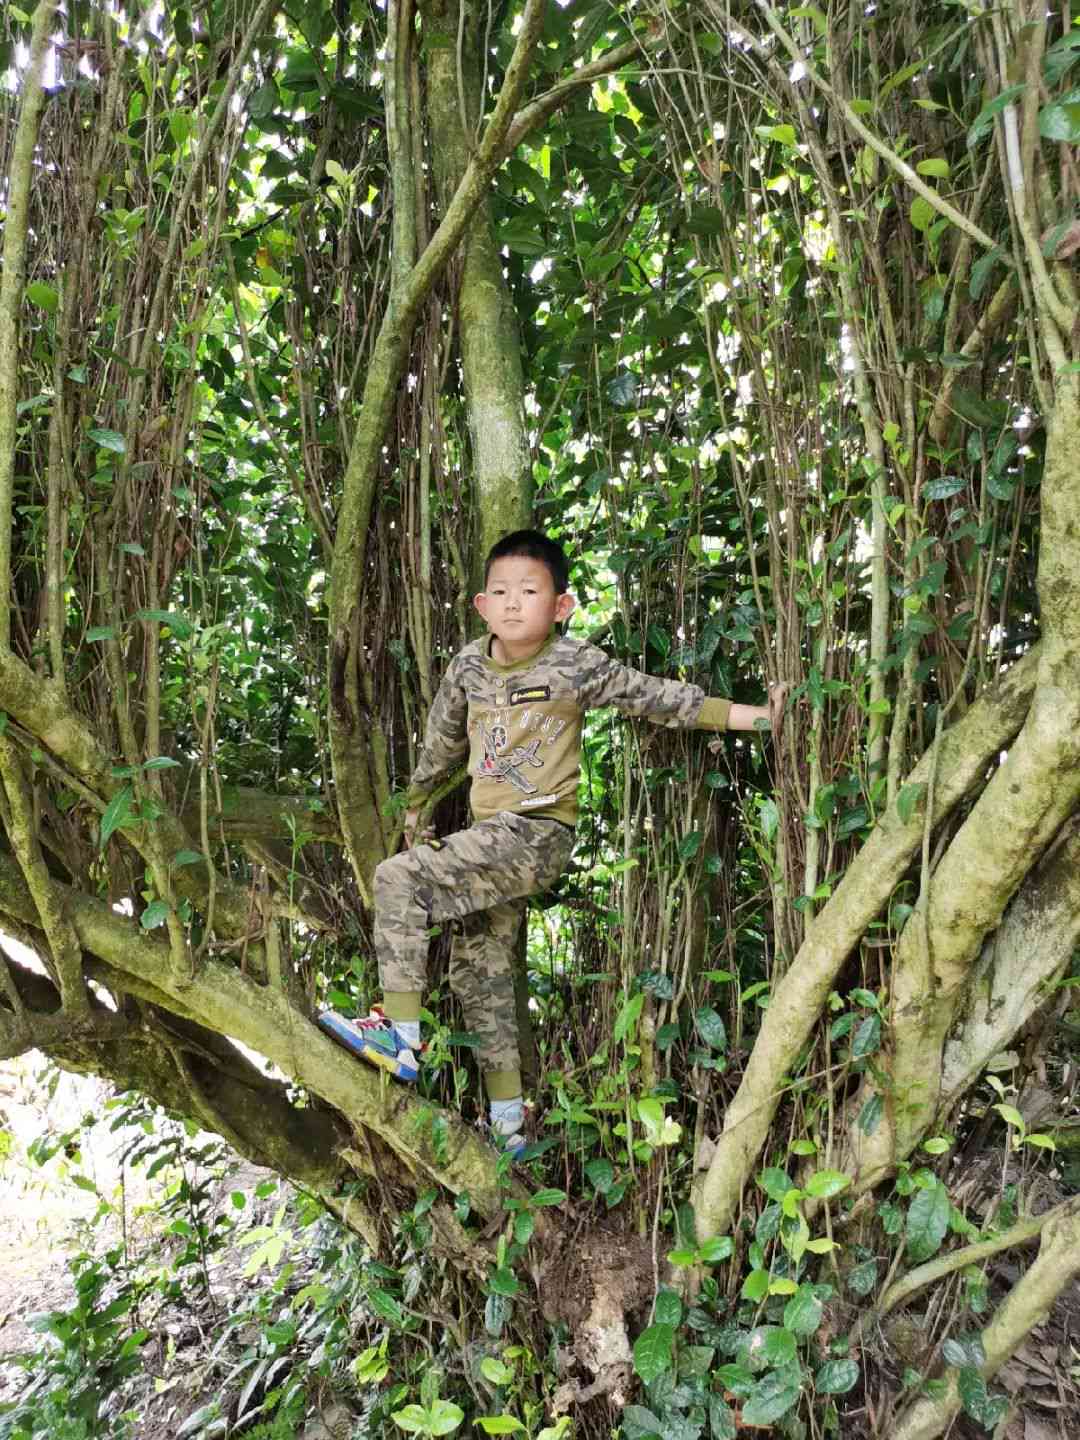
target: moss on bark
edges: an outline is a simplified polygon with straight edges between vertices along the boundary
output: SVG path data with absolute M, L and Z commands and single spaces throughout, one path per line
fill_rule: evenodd
M 783 1080 L 815 1025 L 841 967 L 910 864 L 923 839 L 924 816 L 918 811 L 905 823 L 894 810 L 883 815 L 833 895 L 816 919 L 792 964 L 775 989 L 737 1093 L 726 1111 L 723 1131 L 695 1202 L 699 1234 L 704 1238 L 724 1230 L 735 1216 L 742 1188 L 751 1175 L 783 1092 Z M 937 766 L 933 823 L 940 823 L 970 790 L 982 782 L 988 764 L 1014 736 L 1025 718 L 1035 685 L 1038 656 L 1034 651 L 982 696 L 956 725 L 946 732 L 909 776 L 909 783 L 925 782 Z

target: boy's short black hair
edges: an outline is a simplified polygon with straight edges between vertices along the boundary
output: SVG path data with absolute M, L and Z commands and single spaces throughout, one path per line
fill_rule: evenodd
M 493 562 L 503 558 L 522 557 L 542 562 L 551 574 L 556 595 L 561 595 L 569 589 L 569 563 L 561 544 L 540 532 L 532 529 L 523 529 L 511 533 L 496 542 L 489 551 L 485 561 L 484 580 L 486 586 Z

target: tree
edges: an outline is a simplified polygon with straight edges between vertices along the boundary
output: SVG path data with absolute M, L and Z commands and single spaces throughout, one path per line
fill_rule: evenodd
M 672 1186 L 693 1290 L 758 1182 L 780 1285 L 804 1283 L 815 1204 L 899 1188 L 913 1260 L 911 1213 L 951 1214 L 943 1180 L 915 1152 L 946 1150 L 994 1100 L 980 1076 L 1053 1002 L 1076 947 L 1077 546 L 1072 461 L 1078 423 L 1071 165 L 1073 30 L 1043 11 L 955 9 L 928 25 L 902 7 L 778 10 L 423 0 L 288 10 L 266 0 L 142 11 L 38 2 L 31 21 L 7 15 L 6 211 L 0 314 L 0 774 L 3 780 L 2 926 L 41 955 L 49 981 L 8 960 L 2 1018 L 7 1054 L 32 1046 L 163 1100 L 311 1188 L 379 1248 L 394 1205 L 435 1183 L 436 1216 L 468 1272 L 478 1256 L 448 1197 L 493 1221 L 507 1202 L 494 1157 L 453 1111 L 457 1065 L 435 1072 L 423 1097 L 393 1090 L 341 1056 L 310 1021 L 316 993 L 367 994 L 369 877 L 400 837 L 396 806 L 441 663 L 468 632 L 466 597 L 491 539 L 535 514 L 575 543 L 595 634 L 625 660 L 730 693 L 781 677 L 797 688 L 770 779 L 759 750 L 735 746 L 725 766 L 697 741 L 596 725 L 589 733 L 590 856 L 567 883 L 561 932 L 535 927 L 531 965 L 548 1117 L 574 1171 L 641 1233 Z M 575 1318 L 586 1392 L 626 1393 L 627 1318 L 643 1294 L 623 1276 Z M 985 1347 L 991 1370 L 1075 1269 L 1075 1221 L 1050 1226 L 1007 1333 Z M 778 1363 L 747 1400 L 769 1414 L 766 1381 L 792 1409 L 800 1390 Z M 793 1181 L 784 1165 L 791 1123 L 820 1167 Z M 908 1435 L 937 1433 L 960 1398 L 906 1418 Z M 308 1099 L 262 1074 L 229 1040 L 266 1055 Z M 605 1306 L 612 1347 L 600 1365 L 594 1339 Z M 380 1186 L 342 1200 L 357 1173 Z M 455 791 L 439 820 L 462 822 Z

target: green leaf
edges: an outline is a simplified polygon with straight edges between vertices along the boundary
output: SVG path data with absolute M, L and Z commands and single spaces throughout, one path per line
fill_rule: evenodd
M 784 1328 L 797 1337 L 805 1338 L 815 1333 L 820 1326 L 824 1310 L 823 1303 L 810 1285 L 802 1284 L 785 1307 L 783 1317 Z
M 993 1431 L 1008 1407 L 1008 1399 L 1003 1396 L 991 1396 L 980 1370 L 973 1367 L 965 1367 L 958 1374 L 958 1391 L 965 1411 L 988 1431 Z
M 147 771 L 158 771 L 170 768 L 180 768 L 180 762 L 172 757 L 164 756 L 157 756 L 145 761 L 142 768 Z
M 486 1416 L 478 1417 L 476 1423 L 482 1427 L 486 1433 L 496 1435 L 511 1434 L 526 1428 L 521 1421 L 512 1416 L 506 1415 Z
M 770 1283 L 770 1273 L 762 1268 L 750 1271 L 745 1280 L 741 1292 L 741 1298 L 757 1303 L 766 1297 L 769 1291 Z
M 645 1440 L 651 1436 L 661 1437 L 664 1433 L 662 1423 L 653 1412 L 639 1405 L 626 1405 L 621 1413 L 623 1440 Z
M 735 1413 L 721 1396 L 714 1394 L 709 1396 L 709 1422 L 712 1440 L 737 1440 L 738 1431 Z
M 599 1194 L 606 1194 L 614 1181 L 614 1169 L 611 1162 L 603 1158 L 598 1157 L 588 1161 L 584 1168 L 587 1178 Z
M 697 1263 L 698 1257 L 696 1250 L 692 1249 L 678 1249 L 667 1252 L 668 1262 L 677 1267 L 687 1268 Z
M 1023 84 L 1016 84 L 1007 88 L 984 106 L 969 130 L 966 143 L 969 148 L 974 146 L 992 128 L 995 117 L 1019 98 L 1027 87 Z
M 773 1201 L 781 1201 L 785 1194 L 796 1187 L 786 1172 L 778 1167 L 767 1167 L 758 1177 L 758 1184 Z
M 367 1292 L 367 1300 L 372 1309 L 381 1317 L 399 1328 L 405 1328 L 406 1316 L 399 1303 L 394 1296 L 384 1289 L 375 1287 Z
M 745 1426 L 770 1426 L 794 1407 L 800 1397 L 802 1376 L 799 1366 L 789 1364 L 772 1371 L 760 1379 L 743 1404 L 742 1411 L 742 1421 Z
M 617 1045 L 632 1037 L 643 1007 L 645 997 L 643 993 L 639 992 L 628 998 L 621 1008 L 613 1029 L 613 1043 Z
M 986 1355 L 981 1336 L 976 1334 L 968 1336 L 949 1337 L 942 1344 L 942 1356 L 947 1364 L 958 1368 L 969 1367 L 982 1367 L 986 1362 Z
M 654 1322 L 676 1327 L 681 1323 L 683 1311 L 682 1303 L 679 1297 L 672 1289 L 662 1289 L 657 1293 L 654 1311 Z
M 634 1369 L 643 1383 L 649 1384 L 671 1368 L 674 1342 L 674 1327 L 669 1324 L 656 1323 L 648 1327 L 636 1340 L 633 1349 Z
M 530 1241 L 534 1232 L 535 1220 L 531 1212 L 527 1211 L 521 1211 L 514 1218 L 514 1234 L 515 1240 L 518 1244 L 525 1245 Z
M 168 123 L 171 135 L 177 145 L 182 146 L 190 136 L 193 124 L 191 112 L 185 109 L 175 109 L 169 115 Z
M 725 1050 L 727 1043 L 726 1030 L 723 1020 L 716 1010 L 708 1006 L 703 1006 L 696 1010 L 694 1016 L 695 1027 L 702 1040 L 712 1049 L 720 1051 Z
M 658 1144 L 664 1125 L 664 1114 L 663 1107 L 659 1101 L 650 1097 L 644 1097 L 637 1102 L 637 1108 L 638 1118 L 644 1129 L 651 1143 Z
M 884 1097 L 878 1092 L 874 1092 L 867 1100 L 861 1110 L 856 1122 L 861 1132 L 869 1137 L 875 1133 L 880 1123 L 884 1110 Z
M 951 1146 L 952 1142 L 949 1138 L 942 1136 L 928 1138 L 923 1144 L 922 1148 L 928 1153 L 934 1155 L 946 1153 Z
M 822 1170 L 814 1173 L 806 1183 L 805 1188 L 807 1194 L 819 1198 L 830 1198 L 846 1190 L 851 1184 L 850 1177 L 840 1172 L 832 1170 Z
M 796 1360 L 797 1347 L 794 1335 L 788 1329 L 775 1325 L 765 1325 L 754 1328 L 749 1335 L 746 1354 L 752 1369 L 759 1370 L 769 1367 L 787 1366 Z
M 936 1180 L 932 1185 L 917 1192 L 911 1202 L 906 1219 L 906 1245 L 909 1258 L 917 1262 L 931 1258 L 939 1249 L 947 1232 L 950 1213 L 950 1203 L 946 1188 L 940 1180 Z
M 140 925 L 145 930 L 150 930 L 159 927 L 166 922 L 169 912 L 169 906 L 164 900 L 158 899 L 149 904 L 140 917 Z
M 851 1053 L 853 1058 L 860 1058 L 873 1053 L 879 1048 L 881 1035 L 881 1017 L 875 1014 L 865 1018 L 860 1024 L 853 1037 Z
M 59 305 L 59 294 L 55 288 L 43 282 L 32 282 L 26 286 L 25 294 L 30 303 L 51 313 L 55 313 Z
M 498 229 L 498 241 L 516 253 L 532 258 L 543 256 L 549 247 L 542 234 L 537 230 L 523 217 L 505 222 Z
M 819 1394 L 847 1394 L 859 1380 L 859 1366 L 855 1360 L 848 1358 L 830 1360 L 821 1366 L 815 1375 L 815 1388 Z
M 871 1259 L 862 1262 L 852 1268 L 847 1277 L 847 1285 L 856 1295 L 866 1296 L 876 1287 L 878 1276 L 878 1264 L 876 1260 Z
M 174 867 L 179 868 L 189 865 L 200 863 L 203 859 L 202 853 L 193 850 L 185 849 L 178 852 L 172 862 Z
M 910 822 L 920 801 L 928 789 L 925 782 L 916 782 L 902 786 L 897 796 L 897 812 L 902 823 L 906 825 Z
M 720 1263 L 730 1258 L 734 1252 L 733 1238 L 729 1236 L 714 1236 L 702 1243 L 697 1252 L 697 1258 L 702 1264 L 711 1265 Z
M 426 1432 L 428 1427 L 428 1413 L 426 1409 L 416 1404 L 411 1404 L 398 1411 L 392 1413 L 391 1417 L 398 1426 L 407 1432 L 412 1433 Z
M 115 830 L 131 820 L 133 792 L 130 784 L 123 787 L 110 802 L 102 816 L 99 831 L 99 846 L 103 848 Z
M 924 196 L 919 195 L 912 201 L 910 209 L 910 220 L 913 228 L 920 233 L 926 232 L 937 216 L 937 212 L 932 204 Z
M 116 637 L 116 631 L 114 627 L 110 626 L 98 626 L 89 628 L 86 632 L 85 637 L 86 641 L 90 643 L 98 642 L 112 639 Z
M 1047 140 L 1074 144 L 1080 137 L 1080 90 L 1072 90 L 1058 100 L 1042 108 L 1038 118 L 1040 134 Z
M 124 438 L 120 433 L 110 429 L 98 428 L 92 428 L 88 430 L 88 437 L 92 440 L 101 448 L 115 453 L 122 454 L 126 452 L 126 443 Z
M 551 1188 L 538 1191 L 530 1197 L 530 1204 L 534 1207 L 545 1207 L 561 1205 L 566 1201 L 567 1195 L 565 1191 Z
M 947 178 L 950 173 L 950 167 L 948 161 L 942 158 L 930 158 L 918 163 L 915 170 L 921 175 L 936 178 Z
M 505 1267 L 495 1269 L 489 1279 L 489 1289 L 491 1293 L 505 1297 L 514 1297 L 518 1292 L 520 1287 L 519 1282 L 513 1271 Z

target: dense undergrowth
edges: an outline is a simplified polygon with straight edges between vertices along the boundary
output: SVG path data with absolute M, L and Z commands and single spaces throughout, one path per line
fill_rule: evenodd
M 456 1244 L 472 1250 L 485 1273 L 481 1301 L 448 1258 L 430 1190 L 385 1227 L 377 1256 L 314 1198 L 239 1164 L 225 1145 L 127 1094 L 65 1133 L 48 1131 L 6 1164 L 56 1170 L 99 1201 L 70 1263 L 71 1302 L 33 1318 L 34 1345 L 7 1359 L 9 1400 L 0 1410 L 2 1440 L 148 1440 L 163 1433 L 198 1440 L 234 1435 L 282 1440 L 482 1431 L 551 1440 L 621 1431 L 624 1440 L 729 1440 L 756 1426 L 786 1436 L 888 1434 L 895 1407 L 918 1392 L 941 1390 L 943 1368 L 957 1368 L 971 1433 L 1001 1433 L 1011 1395 L 982 1381 L 980 1331 L 1002 1287 L 994 1261 L 959 1265 L 927 1306 L 919 1294 L 889 1316 L 898 1283 L 927 1261 L 1000 1235 L 1080 1191 L 1080 1165 L 1032 1120 L 1048 1094 L 1032 1081 L 1019 1094 L 1008 1073 L 988 1076 L 951 1134 L 934 1137 L 873 1206 L 850 1204 L 850 1178 L 828 1165 L 828 1113 L 842 1093 L 808 1069 L 791 1078 L 787 1153 L 770 1155 L 734 1233 L 697 1242 L 692 1212 L 692 1158 L 705 1107 L 672 1077 L 736 1067 L 761 991 L 714 971 L 691 1023 L 659 1025 L 654 1038 L 660 1067 L 649 1093 L 640 1084 L 644 1011 L 670 998 L 653 971 L 638 976 L 615 1017 L 613 1054 L 580 1047 L 598 974 L 573 972 L 558 940 L 574 911 L 536 909 L 530 929 L 530 966 L 541 1075 L 526 1166 L 534 1189 L 527 1200 L 506 1185 L 505 1221 L 497 1234 L 476 1222 L 465 1194 L 455 1204 Z M 586 1229 L 592 1266 L 638 1269 L 631 1388 L 593 1401 L 574 1376 L 566 1326 L 545 1321 L 548 1289 L 589 1282 L 574 1270 L 573 1237 Z M 831 1039 L 843 1079 L 871 1067 L 887 1032 L 878 997 L 858 987 L 835 1000 Z M 438 991 L 421 1084 L 446 1102 L 472 1104 L 471 1037 L 437 1022 Z M 83 1147 L 95 1135 L 122 1150 L 124 1174 L 143 1180 L 146 1199 L 100 1190 L 83 1165 Z M 1043 1081 L 1067 1091 L 1077 1065 L 1057 1046 Z M 1078 1379 L 1076 1347 L 1062 1377 Z

